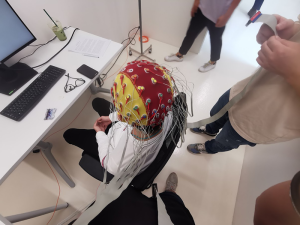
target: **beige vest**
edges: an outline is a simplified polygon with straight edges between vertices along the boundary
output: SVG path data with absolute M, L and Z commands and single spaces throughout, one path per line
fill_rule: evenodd
M 300 137 L 300 97 L 288 83 L 281 76 L 265 70 L 262 70 L 261 74 L 255 79 L 243 99 L 242 99 L 229 110 L 229 118 L 233 127 L 239 135 L 250 142 L 262 144 L 274 143 L 288 141 Z M 251 78 L 250 76 L 233 86 L 230 92 L 230 99 L 242 91 Z M 300 43 L 300 31 L 290 40 L 292 41 Z

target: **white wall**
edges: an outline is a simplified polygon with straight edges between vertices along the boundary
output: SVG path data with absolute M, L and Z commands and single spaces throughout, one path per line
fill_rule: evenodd
M 47 26 L 49 19 L 42 9 L 46 9 L 51 16 L 60 20 L 64 26 L 70 26 L 77 27 L 83 30 L 117 42 L 120 42 L 126 38 L 129 30 L 138 25 L 138 8 L 137 1 L 133 0 L 126 1 L 114 0 L 9 0 L 9 2 L 16 12 L 36 37 L 37 39 L 36 43 L 43 43 L 50 39 L 54 36 L 53 32 Z M 5 63 L 10 65 L 16 62 L 20 57 L 28 54 L 34 49 L 28 47 Z
M 178 47 L 180 47 L 185 35 L 188 28 L 191 17 L 190 13 L 194 0 L 143 0 L 142 3 L 143 30 L 143 34 L 162 42 Z M 197 54 L 199 52 L 205 36 L 207 32 L 206 33 L 206 28 L 198 37 L 195 41 L 190 51 Z

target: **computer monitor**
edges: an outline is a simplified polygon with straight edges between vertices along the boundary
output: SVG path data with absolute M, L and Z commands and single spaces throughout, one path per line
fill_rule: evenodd
M 19 88 L 34 76 L 37 72 L 25 64 L 21 63 L 17 63 L 9 68 L 3 63 L 8 59 L 36 40 L 35 36 L 31 32 L 26 26 L 7 1 L 8 0 L 0 0 L 0 93 L 11 95 Z

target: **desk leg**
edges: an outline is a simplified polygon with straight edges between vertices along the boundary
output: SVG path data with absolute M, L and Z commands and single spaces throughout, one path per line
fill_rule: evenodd
M 37 148 L 41 149 L 47 158 L 48 160 L 57 172 L 66 182 L 71 188 L 75 187 L 75 184 L 67 175 L 62 169 L 54 157 L 51 152 L 52 146 L 52 144 L 48 142 L 45 142 L 41 141 L 37 144 L 36 148 Z
M 103 88 L 99 87 L 97 87 L 93 84 L 91 84 L 90 89 L 92 94 L 94 95 L 100 92 L 105 93 L 109 93 L 110 95 L 110 90 L 108 89 Z
M 55 210 L 55 206 L 51 207 L 50 207 L 42 209 L 29 212 L 5 217 L 6 219 L 7 220 L 12 223 L 16 223 L 25 220 L 40 216 L 46 214 L 51 213 Z M 57 205 L 56 210 L 57 211 L 68 207 L 68 203 L 64 203 L 64 204 Z

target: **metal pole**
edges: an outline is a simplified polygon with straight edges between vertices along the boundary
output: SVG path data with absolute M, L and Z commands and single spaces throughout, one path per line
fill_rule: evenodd
M 139 16 L 140 30 L 140 39 L 141 51 L 141 55 L 143 55 L 143 49 L 142 34 L 142 22 L 141 7 L 141 0 L 139 0 Z
M 17 222 L 29 219 L 36 217 L 53 212 L 55 208 L 55 206 L 51 207 L 50 207 L 34 211 L 20 214 L 6 217 L 6 219 L 12 223 L 17 223 Z M 64 203 L 62 204 L 61 204 L 56 207 L 56 211 L 60 210 L 61 209 L 66 208 L 68 207 L 68 203 Z

